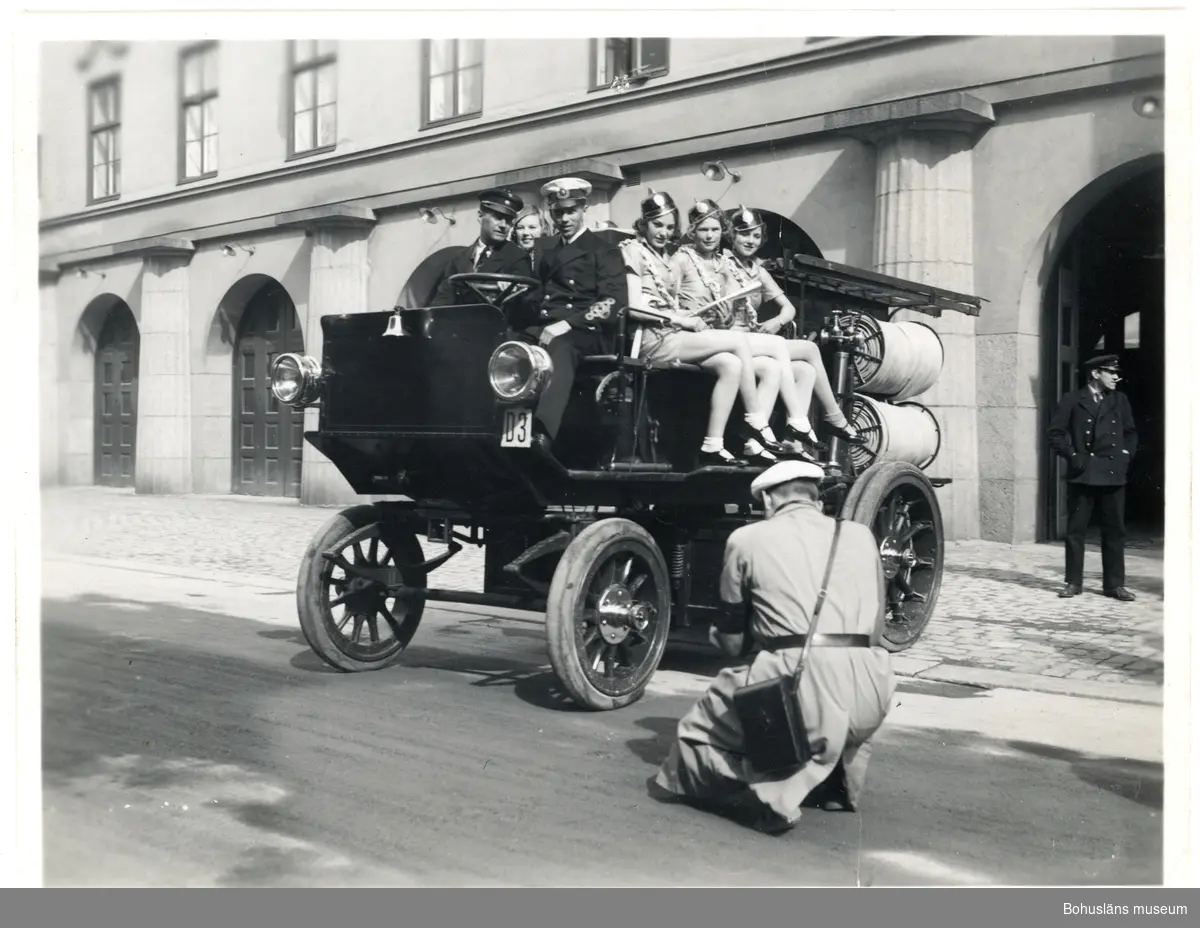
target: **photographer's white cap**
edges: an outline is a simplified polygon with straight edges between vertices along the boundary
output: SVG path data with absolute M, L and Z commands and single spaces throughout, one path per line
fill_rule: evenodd
M 804 461 L 786 460 L 773 465 L 755 478 L 750 487 L 752 496 L 758 500 L 764 491 L 782 484 L 798 480 L 810 480 L 818 482 L 825 478 L 825 473 L 819 465 Z

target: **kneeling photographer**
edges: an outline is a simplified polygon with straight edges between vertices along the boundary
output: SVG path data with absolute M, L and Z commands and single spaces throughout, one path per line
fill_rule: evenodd
M 856 812 L 861 797 L 872 738 L 890 709 L 895 687 L 890 656 L 880 643 L 885 614 L 884 581 L 877 543 L 868 526 L 825 516 L 819 498 L 821 467 L 802 461 L 784 461 L 763 472 L 751 484 L 752 495 L 763 502 L 766 519 L 733 531 L 726 546 L 719 590 L 727 611 L 712 632 L 712 641 L 730 656 L 750 657 L 749 667 L 726 668 L 679 724 L 671 751 L 649 786 L 656 799 L 688 801 L 703 808 L 728 813 L 767 833 L 784 833 L 798 821 L 802 804 Z

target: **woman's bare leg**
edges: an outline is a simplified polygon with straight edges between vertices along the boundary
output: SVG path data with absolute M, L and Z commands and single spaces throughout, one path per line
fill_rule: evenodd
M 845 427 L 847 423 L 844 414 L 837 402 L 821 356 L 819 347 L 814 343 L 805 339 L 785 340 L 789 356 L 792 360 L 806 363 L 812 370 L 815 378 L 813 390 L 824 411 L 825 418 L 833 425 Z
M 701 332 L 689 333 L 677 351 L 678 358 L 681 362 L 698 364 L 718 353 L 728 353 L 736 355 L 741 364 L 738 391 L 748 415 L 766 415 L 759 408 L 753 358 L 743 333 L 721 330 L 706 330 Z
M 782 376 L 780 367 L 770 358 L 760 356 L 753 358 L 753 367 L 758 384 L 757 389 L 758 409 L 766 413 L 773 409 L 778 398 L 781 386 Z
M 753 356 L 770 358 L 780 372 L 780 380 L 779 395 L 782 399 L 788 413 L 789 420 L 807 419 L 808 405 L 802 403 L 798 393 L 786 342 L 782 337 L 760 333 L 747 333 L 747 339 Z
M 793 361 L 791 365 L 799 402 L 806 411 L 811 408 L 814 384 L 816 377 L 816 373 L 811 365 L 803 361 Z
M 687 334 L 686 338 L 680 339 L 676 355 L 681 362 L 701 364 L 717 354 L 726 353 L 735 355 L 739 362 L 738 379 L 738 391 L 745 407 L 744 425 L 740 430 L 746 438 L 754 441 L 747 444 L 747 453 L 753 456 L 758 464 L 772 462 L 776 459 L 766 452 L 783 450 L 770 430 L 766 415 L 770 410 L 762 410 L 759 404 L 753 357 L 744 333 L 725 330 L 706 330 Z M 710 434 L 705 440 L 700 459 L 708 463 L 718 463 L 715 456 L 728 454 L 715 436 Z M 724 463 L 734 463 L 730 456 Z
M 724 432 L 737 395 L 742 374 L 742 363 L 736 355 L 728 352 L 721 352 L 699 362 L 699 366 L 706 371 L 715 375 L 717 379 L 712 391 L 710 402 L 710 411 L 705 433 L 706 441 L 714 438 L 723 440 Z
M 779 394 L 782 378 L 782 368 L 775 359 L 761 356 L 753 358 L 753 368 L 758 382 L 757 395 L 757 407 L 766 417 L 774 407 Z M 768 465 L 779 460 L 757 439 L 752 437 L 745 442 L 744 453 L 751 462 Z M 775 440 L 765 417 L 759 426 L 764 439 Z

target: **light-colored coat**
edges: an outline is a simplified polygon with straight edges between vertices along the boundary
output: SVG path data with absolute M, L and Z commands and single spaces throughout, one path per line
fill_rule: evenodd
M 743 738 L 731 698 L 736 688 L 794 672 L 801 655 L 800 648 L 758 653 L 747 667 L 723 669 L 704 696 L 679 723 L 676 740 L 656 776 L 657 785 L 680 796 L 713 801 L 738 798 L 748 787 L 760 802 L 789 822 L 800 818 L 800 806 L 812 791 L 828 781 L 829 794 L 851 810 L 859 808 L 870 751 L 870 740 L 889 712 L 895 688 L 889 653 L 880 644 L 884 615 L 884 585 L 877 543 L 870 529 L 858 523 L 845 521 L 817 632 L 870 635 L 870 648 L 811 647 L 797 696 L 811 739 L 826 738 L 826 750 L 800 769 L 765 775 L 753 769 L 744 758 Z M 728 539 L 721 582 L 721 598 L 732 605 L 744 601 L 750 605 L 750 633 L 757 639 L 807 633 L 829 553 L 835 523 L 812 504 L 793 501 L 781 507 L 770 519 L 737 529 Z

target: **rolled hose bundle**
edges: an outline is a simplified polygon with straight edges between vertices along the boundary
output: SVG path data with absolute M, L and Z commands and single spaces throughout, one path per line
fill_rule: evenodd
M 894 404 L 856 393 L 849 420 L 866 442 L 862 446 L 850 446 L 850 456 L 857 472 L 875 463 L 886 461 L 903 461 L 925 470 L 935 459 L 940 449 L 940 428 L 932 412 L 920 403 L 912 402 Z
M 914 321 L 888 322 L 860 313 L 855 320 L 859 330 L 865 337 L 864 345 L 853 353 L 853 362 L 859 381 L 857 392 L 898 402 L 918 395 L 929 389 L 939 378 L 944 362 L 944 350 L 940 337 L 930 326 Z

